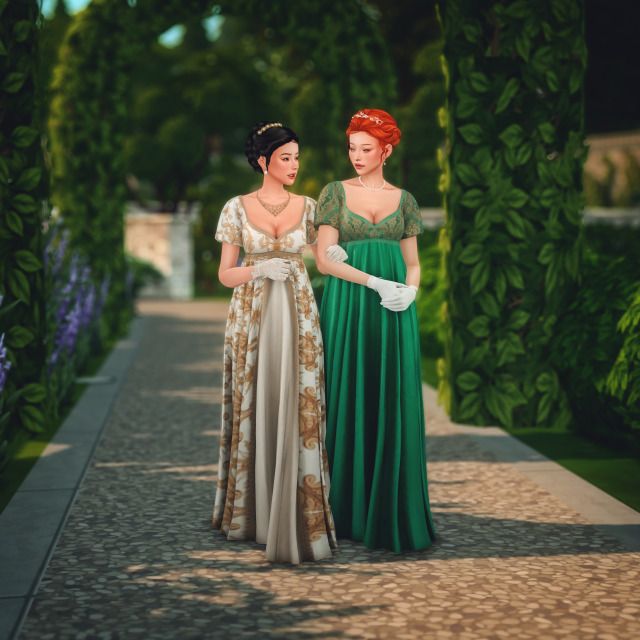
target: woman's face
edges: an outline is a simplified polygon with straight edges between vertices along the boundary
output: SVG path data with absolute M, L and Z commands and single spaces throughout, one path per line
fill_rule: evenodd
M 271 177 L 285 185 L 293 185 L 296 178 L 299 166 L 299 144 L 293 140 L 279 147 L 272 153 L 268 167 L 268 172 Z
M 358 175 L 365 175 L 378 168 L 383 163 L 383 150 L 379 142 L 376 138 L 365 132 L 360 131 L 350 134 L 349 139 L 349 158 Z

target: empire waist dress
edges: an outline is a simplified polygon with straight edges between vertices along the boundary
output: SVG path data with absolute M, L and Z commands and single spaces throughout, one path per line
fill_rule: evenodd
M 298 224 L 277 238 L 251 224 L 239 196 L 226 203 L 219 218 L 216 240 L 241 246 L 245 253 L 243 265 L 248 266 L 273 257 L 283 257 L 291 263 L 291 276 L 285 281 L 257 278 L 234 288 L 225 331 L 224 352 L 222 420 L 217 485 L 213 515 L 213 526 L 225 533 L 228 539 L 253 539 L 265 545 L 268 560 L 295 563 L 328 557 L 335 546 L 335 532 L 328 500 L 329 483 L 328 466 L 324 444 L 325 431 L 323 349 L 317 306 L 301 253 L 306 244 L 314 242 L 316 233 L 313 224 L 315 201 L 305 197 L 303 214 Z
M 360 541 L 372 548 L 385 548 L 395 551 L 424 549 L 431 545 L 436 534 L 429 503 L 426 469 L 425 425 L 422 395 L 419 334 L 415 302 L 398 314 L 381 307 L 379 293 L 362 285 L 328 276 L 321 306 L 321 324 L 325 349 L 327 432 L 326 442 L 331 472 L 330 501 L 338 536 Z M 399 240 L 421 233 L 422 227 L 418 206 L 412 194 L 402 191 L 398 209 L 378 223 L 373 223 L 347 208 L 345 192 L 342 182 L 332 182 L 325 187 L 319 197 L 315 225 L 329 225 L 339 230 L 339 242 L 349 255 L 346 263 L 373 276 L 405 283 L 406 268 Z

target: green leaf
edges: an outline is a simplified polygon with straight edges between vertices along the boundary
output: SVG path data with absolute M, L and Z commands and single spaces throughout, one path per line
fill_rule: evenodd
M 471 123 L 459 127 L 460 134 L 467 143 L 472 144 L 479 144 L 483 139 L 483 132 L 481 127 L 476 124 Z
M 511 329 L 518 330 L 526 325 L 530 318 L 530 313 L 520 309 L 514 311 L 511 315 L 509 319 L 508 325 Z
M 469 81 L 473 89 L 479 93 L 483 93 L 489 90 L 490 86 L 490 82 L 488 78 L 484 73 L 478 71 L 469 73 Z
M 25 214 L 33 212 L 37 210 L 37 204 L 35 199 L 31 196 L 26 194 L 20 193 L 13 197 L 11 204 L 12 208 L 18 213 Z
M 477 111 L 479 107 L 479 101 L 475 98 L 471 96 L 467 95 L 462 95 L 459 99 L 457 103 L 455 108 L 456 114 L 459 118 L 467 118 Z
M 30 191 L 37 187 L 41 178 L 41 169 L 38 167 L 33 167 L 23 171 L 16 181 L 14 186 L 16 190 L 25 191 Z
M 538 376 L 536 380 L 536 389 L 542 393 L 550 393 L 556 391 L 556 383 L 553 374 L 546 372 L 541 372 Z
M 489 334 L 489 317 L 481 315 L 474 318 L 467 326 L 468 330 L 477 338 L 487 337 Z
M 7 333 L 7 343 L 11 348 L 20 349 L 24 347 L 34 339 L 34 335 L 32 331 L 25 327 L 20 325 L 12 326 Z
M 25 404 L 19 410 L 19 417 L 24 427 L 32 433 L 41 433 L 44 428 L 44 416 L 41 410 L 31 404 Z
M 488 341 L 484 341 L 482 344 L 465 353 L 464 363 L 466 368 L 473 369 L 479 366 L 489 354 L 489 348 Z
M 456 174 L 459 177 L 461 182 L 467 186 L 470 186 L 479 182 L 480 182 L 480 177 L 476 169 L 472 165 L 465 163 L 458 163 L 455 168 Z
M 16 212 L 10 210 L 5 213 L 5 220 L 8 228 L 16 234 L 22 237 L 23 233 L 23 225 L 22 221 L 20 217 Z
M 570 94 L 574 94 L 581 88 L 583 80 L 583 69 L 577 67 L 571 70 L 569 81 L 569 90 Z
M 30 286 L 26 276 L 20 269 L 14 269 L 8 272 L 8 282 L 9 288 L 15 297 L 28 304 L 30 297 Z
M 481 205 L 484 199 L 484 193 L 481 189 L 475 188 L 466 191 L 461 199 L 461 203 L 465 206 L 471 208 L 476 208 Z
M 17 263 L 24 272 L 33 272 L 39 270 L 42 266 L 41 261 L 31 252 L 27 250 L 19 250 L 14 253 L 14 257 Z
M 471 43 L 477 42 L 480 38 L 482 33 L 480 28 L 477 24 L 473 23 L 465 23 L 462 28 L 466 39 Z
M 516 94 L 519 88 L 519 81 L 514 78 L 510 78 L 507 82 L 496 104 L 495 114 L 498 114 L 505 110 L 508 105 Z
M 553 142 L 555 135 L 555 129 L 553 125 L 549 122 L 545 122 L 537 126 L 538 130 L 544 142 L 549 143 Z
M 484 260 L 479 262 L 472 268 L 470 280 L 472 294 L 476 294 L 484 289 L 489 279 L 490 271 L 489 261 Z
M 514 148 L 518 146 L 523 141 L 524 137 L 524 132 L 521 126 L 517 124 L 511 124 L 502 131 L 499 136 L 500 139 L 506 146 Z
M 465 371 L 457 376 L 456 381 L 458 387 L 464 391 L 472 391 L 478 387 L 481 381 L 481 379 L 479 375 L 473 371 Z
M 24 42 L 28 38 L 31 28 L 31 22 L 27 20 L 20 20 L 15 23 L 13 28 L 13 32 L 14 36 L 16 42 Z
M 525 164 L 529 161 L 533 154 L 533 149 L 531 145 L 526 143 L 517 148 L 515 159 L 515 166 L 521 166 Z
M 26 79 L 26 74 L 19 72 L 14 72 L 7 74 L 3 81 L 2 88 L 5 92 L 10 93 L 15 93 L 19 91 L 22 87 Z
M 498 318 L 500 314 L 500 308 L 497 302 L 495 297 L 487 291 L 483 291 L 478 297 L 478 302 L 480 306 L 485 314 L 492 318 Z
M 471 243 L 465 247 L 461 254 L 459 260 L 464 264 L 471 265 L 477 263 L 481 258 L 483 254 L 483 246 L 478 243 Z
M 524 348 L 520 338 L 516 333 L 510 332 L 497 341 L 496 349 L 498 357 L 497 364 L 499 367 L 517 360 L 517 356 L 524 353 Z
M 524 282 L 523 277 L 521 272 L 515 264 L 509 264 L 504 267 L 505 274 L 508 281 L 513 287 L 520 289 L 524 289 Z
M 8 184 L 10 176 L 10 172 L 8 163 L 4 157 L 0 156 L 0 184 Z
M 545 74 L 545 78 L 548 86 L 551 91 L 556 92 L 559 87 L 559 81 L 556 73 L 552 70 L 547 70 Z
M 492 387 L 488 387 L 485 391 L 484 396 L 485 405 L 489 412 L 500 421 L 501 424 L 505 426 L 511 426 L 512 419 L 511 416 L 512 408 L 510 404 L 509 397 L 505 394 L 500 393 L 498 390 Z
M 33 144 L 38 137 L 38 131 L 32 127 L 24 126 L 18 126 L 13 132 L 11 138 L 13 145 L 19 148 L 28 148 Z
M 519 56 L 526 62 L 528 62 L 531 48 L 531 40 L 524 31 L 519 33 L 516 37 L 515 42 L 515 48 Z
M 514 237 L 520 239 L 524 239 L 526 236 L 526 231 L 524 222 L 522 217 L 516 210 L 509 209 L 506 214 L 505 221 L 506 227 L 509 233 Z
M 46 389 L 44 385 L 37 383 L 31 383 L 26 386 L 23 391 L 23 396 L 28 402 L 33 403 L 39 403 L 43 401 L 47 395 Z
M 458 418 L 461 420 L 467 420 L 475 417 L 480 410 L 481 406 L 481 397 L 478 391 L 464 394 L 458 410 L 459 414 Z
M 529 199 L 526 193 L 520 189 L 516 188 L 511 188 L 505 195 L 505 200 L 510 207 L 516 208 L 522 207 Z
M 0 56 L 6 56 L 8 52 L 7 51 L 6 47 L 1 38 L 0 41 Z
M 502 305 L 505 301 L 507 284 L 506 278 L 504 273 L 500 270 L 496 275 L 494 283 L 494 287 L 498 304 Z
M 537 412 L 537 424 L 541 424 L 546 421 L 550 413 L 551 405 L 552 407 L 553 398 L 551 394 L 545 394 L 540 397 L 538 405 Z
M 544 244 L 539 253 L 537 258 L 539 263 L 546 265 L 550 263 L 554 255 L 555 251 L 555 247 L 553 243 L 548 242 Z
M 558 189 L 553 187 L 546 187 L 542 192 L 540 199 L 540 203 L 545 207 L 551 207 L 559 200 L 559 196 Z

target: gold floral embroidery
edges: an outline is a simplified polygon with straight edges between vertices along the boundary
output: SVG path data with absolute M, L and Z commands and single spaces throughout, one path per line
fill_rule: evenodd
M 212 518 L 213 526 L 223 531 L 229 538 L 242 539 L 255 537 L 255 390 L 264 283 L 261 278 L 235 288 L 230 305 L 223 348 L 223 378 L 222 415 L 217 488 Z M 298 479 L 298 512 L 300 551 L 304 560 L 325 557 L 329 549 L 336 546 L 335 530 L 327 496 L 328 479 L 328 464 L 323 440 L 325 427 L 323 352 L 318 311 L 303 260 L 292 259 L 291 281 L 298 314 L 296 333 L 299 337 L 298 424 L 301 451 L 314 452 L 301 455 Z M 274 251 L 288 252 L 298 257 L 309 240 L 315 236 L 309 225 L 313 223 L 315 203 L 310 197 L 305 200 L 304 222 L 278 240 L 274 240 L 248 224 L 237 197 L 226 203 L 220 218 L 216 239 L 235 242 L 239 238 L 246 254 Z

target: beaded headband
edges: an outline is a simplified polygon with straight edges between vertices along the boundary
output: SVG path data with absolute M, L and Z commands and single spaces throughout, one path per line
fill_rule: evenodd
M 265 125 L 260 128 L 255 134 L 260 135 L 270 128 L 275 127 L 283 127 L 282 123 L 278 122 L 274 122 Z
M 385 122 L 383 120 L 376 116 L 370 115 L 367 114 L 362 111 L 358 111 L 353 117 L 352 115 L 352 119 L 357 118 L 371 119 L 376 125 L 381 125 Z

